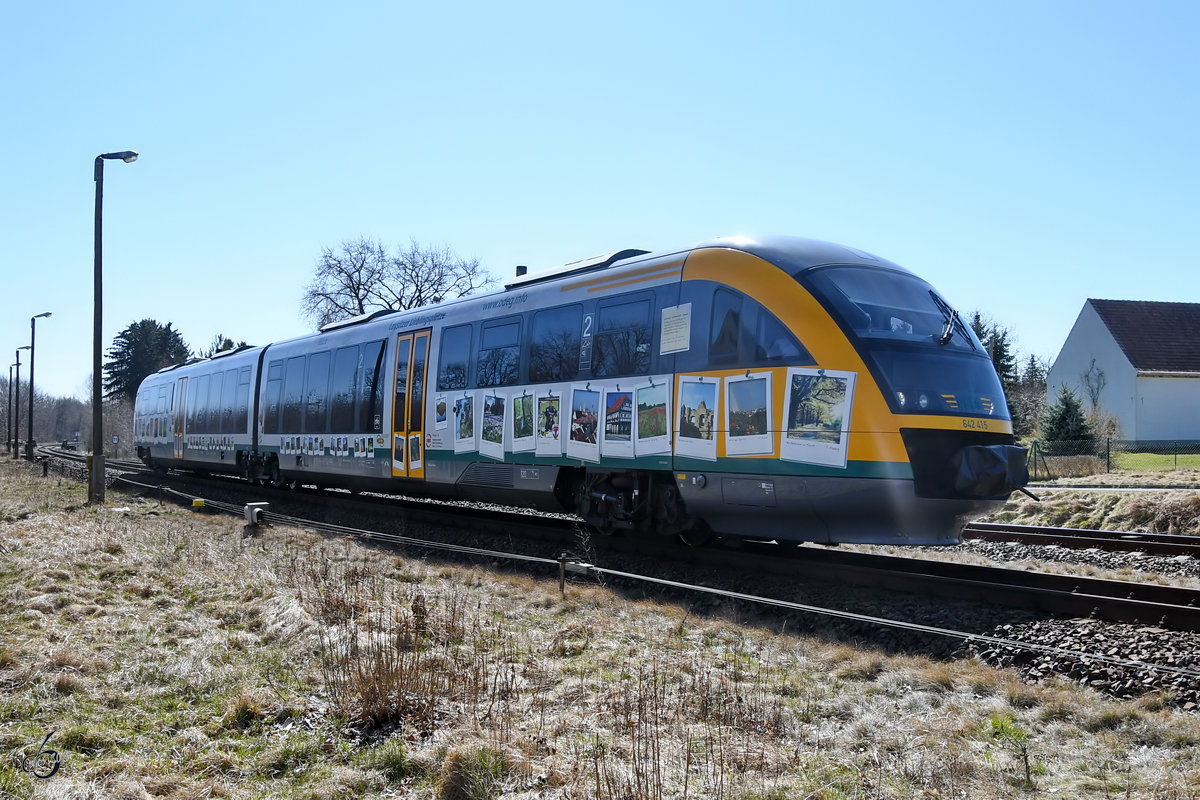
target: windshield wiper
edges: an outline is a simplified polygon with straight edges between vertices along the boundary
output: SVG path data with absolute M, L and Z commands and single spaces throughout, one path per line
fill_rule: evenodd
M 944 322 L 938 341 L 939 345 L 947 345 L 951 340 L 955 331 L 959 331 L 970 346 L 972 350 L 976 349 L 973 341 L 959 315 L 952 307 L 931 289 L 929 293 L 934 302 L 942 313 Z

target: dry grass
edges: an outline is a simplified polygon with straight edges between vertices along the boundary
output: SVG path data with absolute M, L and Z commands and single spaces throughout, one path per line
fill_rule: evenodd
M 1023 495 L 1015 495 L 999 509 L 982 518 L 989 521 L 1048 526 L 1200 535 L 1200 493 L 1190 490 L 1175 490 L 1156 492 L 1129 492 L 1070 490 L 1057 490 L 1052 487 L 1034 489 L 1040 500 L 1036 501 Z
M 83 492 L 13 465 L 1 465 L 0 504 L 14 511 L 0 527 L 0 782 L 0 797 L 107 798 L 279 797 L 572 798 L 733 798 L 1022 797 L 1052 792 L 1065 797 L 1195 797 L 1200 790 L 1200 722 L 1155 697 L 1121 704 L 1064 682 L 1032 687 L 980 664 L 888 656 L 867 646 L 767 633 L 718 616 L 695 616 L 671 604 L 625 599 L 603 587 L 577 583 L 561 598 L 554 574 L 544 580 L 452 564 L 430 565 L 340 540 L 279 528 L 246 539 L 240 522 L 112 495 L 106 509 L 79 508 Z M 46 782 L 19 771 L 19 762 L 50 732 L 64 767 Z

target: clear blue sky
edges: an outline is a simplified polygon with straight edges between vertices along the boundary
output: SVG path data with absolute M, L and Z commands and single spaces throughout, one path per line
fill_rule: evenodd
M 28 343 L 30 315 L 53 311 L 37 328 L 37 386 L 50 393 L 87 395 L 92 343 L 93 158 L 103 152 L 135 148 L 142 155 L 135 164 L 107 163 L 105 174 L 105 351 L 116 333 L 143 317 L 174 324 L 194 350 L 208 346 L 216 332 L 257 344 L 305 333 L 298 302 L 321 248 L 363 235 L 394 244 L 446 245 L 506 278 L 517 263 L 538 269 L 627 247 L 661 250 L 731 234 L 780 233 L 837 241 L 895 260 L 931 281 L 965 314 L 978 309 L 1011 330 L 1020 354 L 1054 358 L 1087 297 L 1200 302 L 1200 102 L 1200 2 L 651 2 L 605 3 L 123 3 L 20 3 L 6 8 L 0 39 L 4 79 L 0 200 L 4 292 L 0 353 Z

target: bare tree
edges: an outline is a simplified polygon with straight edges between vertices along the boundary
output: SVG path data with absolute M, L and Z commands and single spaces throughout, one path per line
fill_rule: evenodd
M 463 260 L 446 248 L 424 248 L 411 239 L 408 248 L 392 256 L 381 242 L 361 237 L 355 241 L 344 241 L 338 251 L 325 247 L 318 261 L 314 280 L 307 288 L 302 300 L 303 314 L 319 326 L 382 309 L 403 310 L 465 296 L 495 283 L 494 277 L 480 266 L 478 259 Z
M 1088 370 L 1080 374 L 1091 405 L 1093 419 L 1099 415 L 1101 402 L 1101 395 L 1107 383 L 1107 379 L 1104 370 L 1096 366 L 1096 358 L 1092 357 Z

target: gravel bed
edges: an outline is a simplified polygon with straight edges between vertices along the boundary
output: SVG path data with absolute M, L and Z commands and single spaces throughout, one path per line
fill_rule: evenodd
M 1151 575 L 1196 578 L 1200 578 L 1200 560 L 1189 555 L 1171 556 L 1160 556 L 1134 551 L 1105 551 L 1097 549 L 1068 548 L 1056 545 L 1036 545 L 1014 542 L 992 542 L 968 538 L 961 546 L 952 549 L 978 555 L 1000 563 L 1022 561 L 1086 565 L 1102 570 L 1117 572 L 1124 570 L 1133 570 Z
M 1002 626 L 995 634 L 1014 641 L 1059 649 L 1064 652 L 1042 653 L 1012 647 L 970 644 L 966 651 L 995 666 L 1016 668 L 1028 680 L 1037 682 L 1052 676 L 1062 676 L 1122 699 L 1158 692 L 1165 693 L 1171 703 L 1190 711 L 1200 709 L 1200 634 L 1104 622 L 1087 619 L 1044 619 L 1020 624 Z M 1190 675 L 1154 669 L 1150 664 L 1189 670 Z

